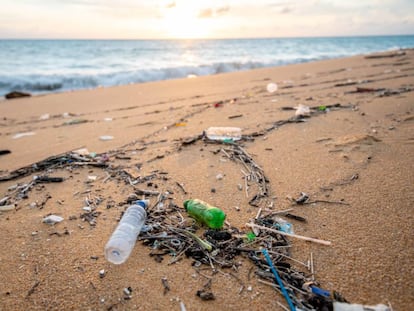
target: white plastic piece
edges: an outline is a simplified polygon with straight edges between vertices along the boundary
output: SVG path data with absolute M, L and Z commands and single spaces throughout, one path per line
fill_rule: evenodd
M 358 304 L 352 304 L 337 302 L 333 302 L 333 310 L 336 311 L 387 311 L 391 311 L 391 308 L 383 304 L 379 304 L 375 306 L 370 306 Z
M 113 140 L 114 138 L 113 136 L 105 135 L 104 136 L 100 136 L 100 140 L 102 141 L 106 141 Z
M 227 140 L 231 140 L 235 141 L 240 140 L 242 136 L 241 133 L 241 129 L 237 127 L 209 127 L 205 132 L 206 136 L 211 140 L 216 140 L 220 141 Z
M 50 215 L 48 216 L 43 219 L 43 223 L 44 223 L 48 224 L 53 225 L 60 222 L 64 220 L 64 218 L 60 216 L 54 215 Z
M 273 93 L 277 91 L 278 89 L 278 87 L 276 83 L 269 83 L 266 88 L 269 93 Z
M 300 104 L 296 107 L 295 108 L 296 110 L 295 115 L 298 116 L 310 116 L 310 108 L 308 106 L 301 104 Z
M 20 133 L 16 134 L 11 138 L 16 139 L 17 139 L 28 136 L 32 136 L 35 135 L 35 132 L 23 132 L 25 133 Z
M 50 118 L 50 114 L 48 113 L 44 114 L 39 117 L 39 120 L 48 120 Z

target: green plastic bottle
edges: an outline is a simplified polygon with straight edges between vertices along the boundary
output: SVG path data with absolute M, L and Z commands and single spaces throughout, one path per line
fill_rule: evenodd
M 201 200 L 197 199 L 189 199 L 184 202 L 184 206 L 188 214 L 196 220 L 212 229 L 219 229 L 223 227 L 224 221 L 226 216 L 224 212 L 220 209 L 209 204 Z

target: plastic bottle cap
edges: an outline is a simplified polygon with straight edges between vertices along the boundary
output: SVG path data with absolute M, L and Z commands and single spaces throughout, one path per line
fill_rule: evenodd
M 144 208 L 145 209 L 147 208 L 149 204 L 149 200 L 136 200 L 138 201 L 134 201 L 133 204 L 138 205 Z

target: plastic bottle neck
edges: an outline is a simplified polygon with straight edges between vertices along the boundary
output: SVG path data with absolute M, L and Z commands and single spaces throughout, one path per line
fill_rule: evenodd
M 133 204 L 133 205 L 137 205 L 145 209 L 147 209 L 147 208 L 149 204 L 149 200 L 136 200 L 138 201 L 134 201 Z

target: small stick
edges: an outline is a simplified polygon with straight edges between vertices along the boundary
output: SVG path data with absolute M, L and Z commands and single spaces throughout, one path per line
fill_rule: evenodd
M 295 238 L 320 244 L 329 246 L 329 245 L 333 244 L 329 241 L 328 241 L 317 239 L 299 235 L 286 233 L 282 231 L 277 230 L 262 226 L 254 224 L 248 223 L 246 223 L 246 225 L 253 228 L 254 227 L 271 232 L 277 233 L 278 234 Z
M 221 149 L 222 152 L 230 159 L 231 159 L 231 156 L 223 149 Z
M 268 251 L 269 253 L 282 256 L 288 259 L 298 263 L 306 267 L 308 267 L 308 265 L 302 262 L 291 257 L 278 252 Z
M 211 278 L 213 277 L 204 274 L 197 269 L 195 269 L 197 273 L 206 278 L 209 280 L 213 279 Z
M 311 251 L 310 256 L 310 263 L 311 269 L 312 279 L 313 281 L 315 280 L 314 273 L 314 269 L 313 258 L 313 254 Z
M 260 216 L 262 211 L 262 207 L 261 209 L 260 207 L 255 218 L 257 220 Z
M 189 193 L 185 190 L 184 185 L 178 182 L 175 183 L 179 186 L 179 187 L 184 193 L 185 194 Z
M 103 179 L 102 183 L 106 183 L 108 179 L 109 180 L 111 178 L 110 174 L 107 172 L 105 172 L 107 176 Z
M 289 212 L 293 210 L 292 208 L 290 209 L 289 209 L 278 211 L 274 211 L 263 217 L 267 217 L 280 214 L 284 214 Z
M 349 206 L 350 204 L 346 202 L 338 201 L 321 200 L 316 200 L 312 201 L 304 202 L 301 204 L 306 204 L 321 203 L 338 204 L 347 205 Z
M 33 285 L 29 290 L 27 294 L 26 298 L 33 294 L 36 288 L 40 285 L 40 281 L 36 281 Z
M 170 292 L 170 289 L 167 278 L 165 277 L 164 276 L 161 280 L 164 288 L 164 296 L 169 290 Z
M 276 302 L 283 310 L 288 311 L 290 310 L 285 306 L 279 302 L 277 300 Z

